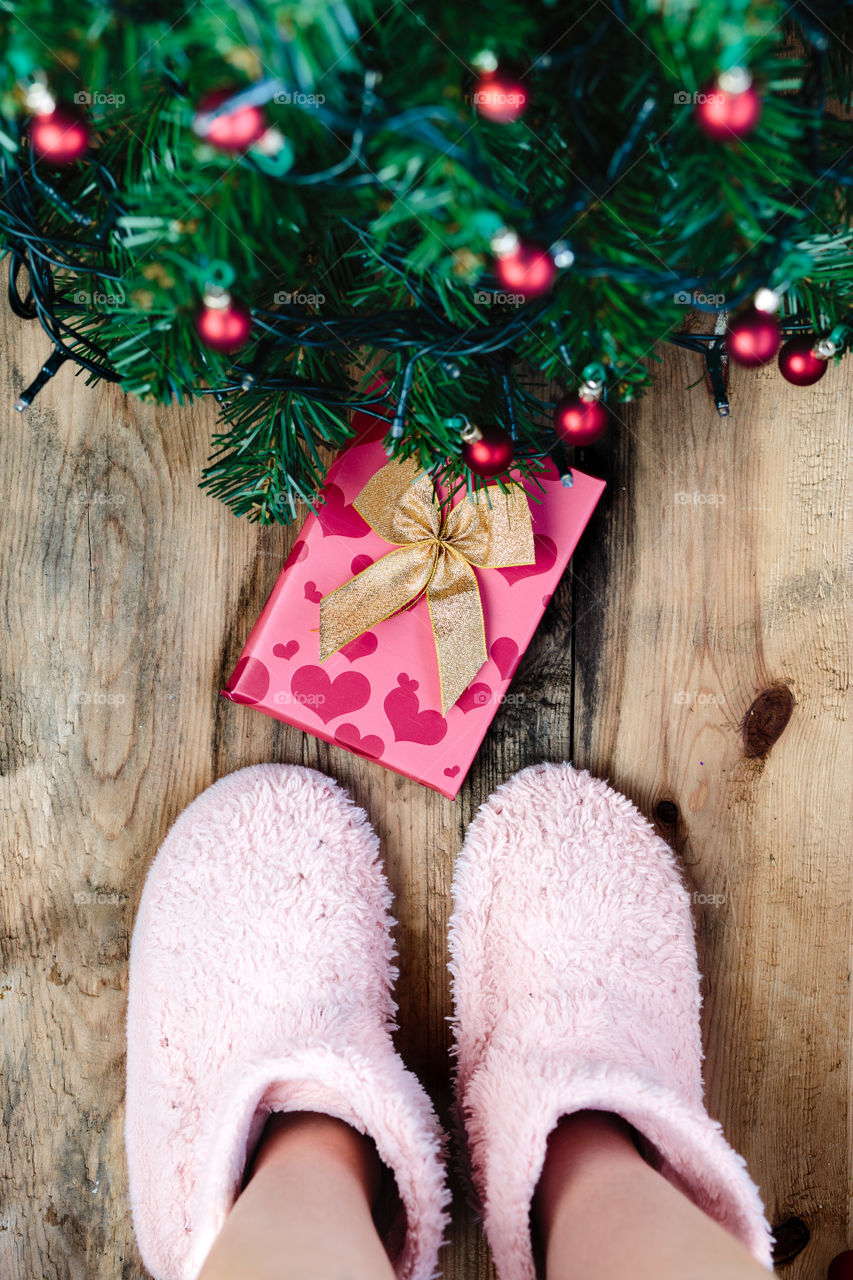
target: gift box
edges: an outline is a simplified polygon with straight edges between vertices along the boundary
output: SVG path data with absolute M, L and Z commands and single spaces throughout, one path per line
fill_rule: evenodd
M 603 481 L 572 469 L 572 487 L 565 487 L 553 463 L 533 481 L 519 477 L 512 510 L 497 485 L 472 503 L 464 491 L 432 508 L 432 484 L 416 467 L 398 483 L 398 463 L 389 463 L 382 442 L 386 424 L 370 424 L 330 468 L 322 502 L 308 517 L 222 694 L 431 787 L 454 799 L 523 654 L 605 486 Z

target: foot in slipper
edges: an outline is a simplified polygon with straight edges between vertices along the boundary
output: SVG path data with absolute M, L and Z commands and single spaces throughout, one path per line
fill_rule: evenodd
M 130 961 L 126 1138 L 132 1208 L 140 1251 L 155 1280 L 194 1280 L 239 1193 L 248 1160 L 271 1111 L 311 1111 L 336 1116 L 369 1136 L 396 1181 L 403 1241 L 391 1260 L 403 1280 L 431 1280 L 447 1217 L 439 1128 L 428 1097 L 393 1049 L 391 896 L 379 864 L 377 839 L 364 816 L 332 780 L 308 768 L 268 764 L 247 768 L 222 779 L 196 799 L 174 824 L 148 874 L 136 921 Z
M 450 933 L 458 1102 L 464 1119 L 474 1181 L 483 1206 L 485 1226 L 501 1280 L 533 1280 L 535 1272 L 530 1229 L 531 1200 L 543 1168 L 548 1138 L 562 1117 L 586 1110 L 615 1113 L 643 1138 L 663 1175 L 746 1245 L 760 1263 L 770 1265 L 769 1234 L 758 1192 L 743 1163 L 705 1111 L 702 1100 L 699 980 L 689 902 L 671 851 L 629 801 L 602 782 L 567 765 L 543 764 L 523 771 L 497 790 L 470 826 L 457 866 Z

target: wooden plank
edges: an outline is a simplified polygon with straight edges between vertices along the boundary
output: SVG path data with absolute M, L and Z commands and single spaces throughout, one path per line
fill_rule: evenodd
M 126 400 L 113 388 L 90 391 L 66 369 L 25 417 L 11 412 L 13 396 L 45 355 L 43 337 L 4 318 L 2 578 L 0 608 L 6 644 L 2 683 L 4 871 L 2 908 L 4 1034 L 2 1076 L 9 1126 L 2 1156 L 4 1183 L 0 1270 L 11 1279 L 141 1276 L 127 1205 L 123 1150 L 124 1022 L 128 943 L 145 869 L 174 816 L 220 771 L 274 755 L 275 726 L 262 716 L 221 728 L 215 690 L 233 630 L 261 604 L 286 544 L 279 530 L 259 535 L 194 487 L 210 428 L 209 406 L 170 414 Z
M 658 393 L 630 413 L 610 454 L 611 486 L 575 561 L 576 648 L 575 761 L 610 779 L 652 817 L 678 852 L 693 892 L 705 989 L 704 1027 L 708 1102 L 760 1182 L 773 1224 L 786 1224 L 786 1252 L 802 1243 L 804 1222 L 812 1240 L 784 1272 L 795 1280 L 824 1280 L 827 1264 L 846 1245 L 850 1224 L 850 998 L 851 890 L 849 856 L 850 733 L 844 731 L 850 648 L 845 632 L 845 439 L 853 368 L 832 369 L 811 391 L 794 390 L 771 369 L 733 372 L 731 418 L 719 420 L 702 386 L 684 391 L 698 377 L 697 356 L 668 350 Z M 794 715 L 764 759 L 745 753 L 743 725 L 754 698 L 778 686 L 794 695 Z

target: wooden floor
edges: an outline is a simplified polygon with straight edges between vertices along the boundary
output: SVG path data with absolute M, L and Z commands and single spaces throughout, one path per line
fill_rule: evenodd
M 694 898 L 706 988 L 707 1100 L 760 1182 L 790 1280 L 824 1280 L 828 1261 L 851 1242 L 850 990 L 851 892 L 849 821 L 851 747 L 844 720 L 849 648 L 844 622 L 844 477 L 853 359 L 809 392 L 792 389 L 771 369 L 732 376 L 733 417 L 720 421 L 700 383 L 698 357 L 667 348 L 658 389 L 586 461 L 610 486 L 518 672 L 514 700 L 499 713 L 457 803 L 217 696 L 278 573 L 293 532 L 251 528 L 195 488 L 212 425 L 207 405 L 182 412 L 143 407 L 108 388 L 91 390 L 64 369 L 23 417 L 10 406 L 50 349 L 41 333 L 3 315 L 0 400 L 0 623 L 4 632 L 0 806 L 3 820 L 2 971 L 3 1196 L 0 1211 L 0 1272 L 5 1280 L 129 1280 L 144 1276 L 129 1219 L 123 1146 L 124 1032 L 128 945 L 145 870 L 172 820 L 202 788 L 234 768 L 264 760 L 297 761 L 331 772 L 349 787 L 379 829 L 401 921 L 400 1048 L 445 1111 L 448 1103 L 446 934 L 452 866 L 468 820 L 499 781 L 542 756 L 590 767 L 630 795 L 677 850 Z M 460 1202 L 444 1263 L 446 1280 L 479 1280 L 489 1275 L 488 1252 Z

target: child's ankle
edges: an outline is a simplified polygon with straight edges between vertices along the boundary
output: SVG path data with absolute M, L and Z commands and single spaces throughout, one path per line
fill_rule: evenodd
M 362 1187 L 372 1208 L 381 1190 L 383 1167 L 373 1143 L 341 1119 L 321 1113 L 309 1112 L 276 1112 L 270 1116 L 247 1168 L 246 1183 L 261 1170 L 273 1164 L 303 1160 L 312 1163 L 326 1163 L 352 1176 Z
M 581 1171 L 588 1176 L 597 1163 L 603 1171 L 612 1168 L 614 1161 L 643 1159 L 635 1132 L 627 1122 L 617 1115 L 609 1112 L 583 1111 L 562 1118 L 550 1135 L 542 1173 L 534 1195 L 533 1212 L 540 1229 L 546 1232 L 557 1203 L 572 1177 Z

